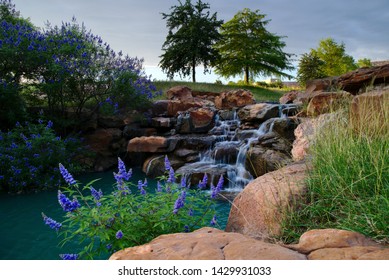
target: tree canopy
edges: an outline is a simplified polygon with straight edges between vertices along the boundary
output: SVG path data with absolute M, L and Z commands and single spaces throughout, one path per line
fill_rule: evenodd
M 203 65 L 205 73 L 209 71 L 210 66 L 217 56 L 216 50 L 212 48 L 212 45 L 219 40 L 220 36 L 218 30 L 223 22 L 222 20 L 217 20 L 217 12 L 211 15 L 209 11 L 210 5 L 199 0 L 193 5 L 190 0 L 186 0 L 183 4 L 180 0 L 179 5 L 171 7 L 171 13 L 162 13 L 164 19 L 166 19 L 166 25 L 169 31 L 162 48 L 164 52 L 161 56 L 160 66 L 169 78 L 173 78 L 174 74 L 177 73 L 183 76 L 189 76 L 192 72 L 192 81 L 196 82 L 196 66 Z
M 302 55 L 299 64 L 297 77 L 300 84 L 304 85 L 309 80 L 332 76 L 338 76 L 358 68 L 352 56 L 346 54 L 344 43 L 339 44 L 331 38 L 320 40 L 318 48 L 309 50 L 311 51 Z
M 268 31 L 266 27 L 271 20 L 265 20 L 265 15 L 261 14 L 259 10 L 253 11 L 246 8 L 237 13 L 231 20 L 223 24 L 220 31 L 222 38 L 213 48 L 219 52 L 219 57 L 214 65 L 217 73 L 222 76 L 227 77 L 240 75 L 244 72 L 244 77 L 245 83 L 249 83 L 250 79 L 256 76 L 261 75 L 269 76 L 274 75 L 288 77 L 292 76 L 282 71 L 293 69 L 290 60 L 291 55 L 282 51 L 286 44 L 282 41 L 282 37 Z

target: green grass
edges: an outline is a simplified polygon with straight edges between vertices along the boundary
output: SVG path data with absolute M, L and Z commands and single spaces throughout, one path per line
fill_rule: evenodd
M 194 91 L 215 92 L 220 92 L 233 90 L 242 88 L 248 90 L 252 92 L 257 102 L 270 101 L 274 101 L 278 102 L 280 97 L 286 92 L 282 90 L 272 90 L 261 87 L 253 86 L 231 85 L 226 85 L 207 83 L 177 82 L 179 81 L 157 81 L 153 82 L 157 88 L 163 92 L 162 96 L 158 97 L 158 99 L 165 99 L 167 90 L 175 86 L 186 86 L 190 88 Z
M 349 230 L 358 232 L 384 243 L 389 243 L 389 134 L 388 129 L 382 129 L 382 125 L 375 125 L 389 122 L 388 112 L 378 118 L 371 118 L 371 112 L 366 113 L 366 121 L 357 130 L 351 126 L 347 113 L 338 114 L 337 119 L 321 130 L 312 149 L 312 161 L 313 167 L 307 179 L 308 191 L 305 205 L 299 205 L 298 210 L 292 211 L 283 226 L 284 230 L 282 240 L 287 243 L 296 242 L 299 236 L 307 230 L 321 228 L 332 228 Z M 373 128 L 380 127 L 379 132 L 370 131 L 368 127 Z

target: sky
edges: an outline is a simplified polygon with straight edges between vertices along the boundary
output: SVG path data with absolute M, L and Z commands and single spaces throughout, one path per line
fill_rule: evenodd
M 331 37 L 338 43 L 345 43 L 347 53 L 356 59 L 368 58 L 373 61 L 389 59 L 389 0 L 244 0 L 202 0 L 209 4 L 211 13 L 217 12 L 217 18 L 228 22 L 239 11 L 245 8 L 257 10 L 266 15 L 266 19 L 271 20 L 267 27 L 269 31 L 280 36 L 285 36 L 284 41 L 286 45 L 284 52 L 297 55 L 293 64 L 297 66 L 299 57 L 304 53 L 309 52 L 311 48 L 317 48 L 320 40 Z M 63 22 L 70 22 L 73 16 L 91 30 L 93 34 L 101 36 L 117 52 L 122 51 L 132 57 L 144 58 L 144 64 L 147 75 L 152 75 L 152 79 L 167 80 L 166 75 L 162 73 L 158 66 L 162 53 L 162 47 L 167 35 L 166 21 L 162 17 L 161 13 L 169 13 L 171 7 L 179 4 L 178 0 L 12 0 L 23 17 L 30 18 L 31 22 L 38 27 L 44 27 L 47 20 L 53 25 L 59 25 Z M 213 73 L 209 75 L 201 75 L 198 70 L 197 81 L 204 82 L 213 82 L 217 79 L 225 81 Z M 182 80 L 190 81 L 190 77 Z M 296 71 L 290 73 L 295 76 Z

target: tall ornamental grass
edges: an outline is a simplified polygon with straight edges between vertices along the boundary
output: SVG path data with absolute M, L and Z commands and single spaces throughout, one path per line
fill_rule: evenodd
M 334 228 L 355 231 L 361 233 L 381 242 L 389 242 L 389 131 L 388 127 L 389 121 L 389 112 L 383 108 L 389 108 L 387 99 L 380 110 L 368 106 L 359 110 L 358 122 L 352 121 L 356 116 L 346 112 L 336 113 L 335 120 L 330 122 L 325 127 L 321 129 L 312 148 L 312 161 L 313 167 L 307 179 L 308 189 L 307 204 L 293 213 L 286 223 L 283 238 L 287 241 L 295 241 L 305 230 L 319 228 Z

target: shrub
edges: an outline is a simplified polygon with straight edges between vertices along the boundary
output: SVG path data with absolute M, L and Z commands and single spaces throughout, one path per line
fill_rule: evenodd
M 58 168 L 52 168 L 59 162 L 71 159 L 80 154 L 81 150 L 80 140 L 70 137 L 63 139 L 56 135 L 52 127 L 53 123 L 51 121 L 45 122 L 41 120 L 37 124 L 29 123 L 22 125 L 18 122 L 13 129 L 6 133 L 0 131 L 0 159 L 1 163 L 0 170 L 0 189 L 13 193 L 22 191 L 27 192 L 32 190 L 53 188 L 61 185 L 61 179 L 58 173 Z M 75 163 L 68 167 L 74 172 L 78 172 L 82 169 L 80 165 Z
M 116 251 L 124 248 L 143 244 L 162 234 L 181 232 L 188 232 L 203 226 L 217 225 L 214 199 L 220 190 L 223 183 L 222 176 L 217 186 L 212 188 L 211 194 L 201 190 L 206 183 L 207 177 L 205 176 L 198 189 L 192 189 L 183 181 L 177 185 L 175 175 L 166 156 L 165 163 L 167 174 L 159 179 L 156 190 L 151 190 L 146 181 L 139 181 L 136 185 L 128 182 L 131 177 L 131 170 L 127 170 L 119 157 L 118 173 L 114 173 L 116 184 L 111 194 L 104 194 L 99 190 L 93 188 L 94 180 L 83 187 L 76 182 L 68 171 L 60 164 L 60 171 L 68 184 L 68 188 L 58 191 L 58 197 L 59 203 L 65 212 L 65 220 L 61 223 L 55 221 L 43 214 L 44 222 L 58 232 L 62 239 L 61 244 L 76 242 L 84 247 L 80 253 L 60 256 L 64 258 L 86 258 L 91 259 L 101 257 L 106 257 Z
M 291 216 L 286 222 L 284 228 L 284 240 L 293 241 L 302 233 L 309 229 L 320 228 L 335 228 L 355 231 L 369 236 L 378 241 L 388 242 L 389 230 L 388 226 L 389 208 L 389 129 L 383 130 L 379 124 L 388 123 L 389 119 L 387 112 L 379 118 L 373 118 L 369 115 L 375 112 L 370 110 L 365 117 L 366 122 L 357 130 L 350 124 L 347 114 L 338 114 L 335 121 L 321 129 L 312 149 L 313 160 L 312 158 L 313 167 L 307 180 L 308 188 L 308 195 L 306 203 L 295 212 L 292 212 Z M 381 129 L 372 134 L 371 128 L 377 128 Z

